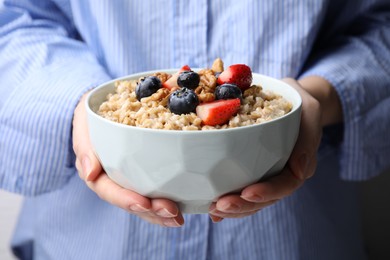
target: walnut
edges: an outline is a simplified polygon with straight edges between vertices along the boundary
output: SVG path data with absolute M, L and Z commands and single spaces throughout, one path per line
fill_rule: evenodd
M 252 86 L 244 91 L 243 96 L 243 97 L 254 96 L 258 96 L 260 95 L 262 91 L 262 87 L 258 85 L 259 86 L 253 85 L 255 86 Z
M 169 93 L 168 95 L 167 95 L 160 101 L 160 105 L 165 106 L 163 107 L 167 107 L 170 95 Z
M 162 83 L 166 82 L 171 76 L 172 75 L 164 72 L 157 72 L 151 75 L 154 76 L 155 76 L 159 78 L 161 82 Z
M 200 103 L 203 103 L 210 102 L 215 100 L 215 97 L 213 93 L 200 93 L 202 94 L 198 94 L 198 98 Z
M 195 93 L 199 95 L 202 91 L 203 89 L 203 87 L 202 86 L 198 86 L 194 91 Z
M 170 91 L 168 89 L 164 88 L 159 88 L 157 92 L 148 97 L 145 97 L 141 99 L 142 104 L 143 103 L 147 103 L 153 101 L 155 101 L 160 102 L 170 94 Z
M 203 69 L 205 70 L 200 70 L 198 73 L 200 77 L 200 81 L 199 86 L 208 93 L 214 93 L 217 83 L 217 80 L 215 76 L 213 71 L 209 69 Z

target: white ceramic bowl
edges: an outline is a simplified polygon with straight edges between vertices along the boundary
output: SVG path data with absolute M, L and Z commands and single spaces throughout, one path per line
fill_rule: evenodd
M 111 81 L 101 85 L 92 91 L 89 95 L 86 102 L 91 142 L 104 169 L 110 178 L 120 185 L 150 198 L 168 198 L 176 201 L 183 213 L 207 213 L 210 203 L 224 194 L 237 191 L 250 184 L 277 173 L 283 168 L 289 157 L 297 138 L 300 122 L 301 98 L 296 90 L 284 82 L 259 74 L 253 74 L 253 84 L 259 84 L 265 89 L 269 89 L 281 95 L 292 103 L 293 107 L 291 112 L 277 119 L 264 123 L 255 125 L 222 130 L 192 131 L 161 130 L 140 128 L 121 124 L 110 121 L 96 114 L 99 107 L 106 99 L 107 93 L 114 93 L 114 84 L 116 80 L 138 79 L 142 76 L 151 75 L 154 71 L 132 75 Z M 178 70 L 162 70 L 172 74 Z

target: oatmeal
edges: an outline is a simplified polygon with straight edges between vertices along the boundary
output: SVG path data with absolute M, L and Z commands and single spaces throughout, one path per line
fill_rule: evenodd
M 107 119 L 127 125 L 148 128 L 171 130 L 200 130 L 232 128 L 262 123 L 283 116 L 292 110 L 292 104 L 279 95 L 270 91 L 266 91 L 260 86 L 252 84 L 252 75 L 250 69 L 241 64 L 231 66 L 224 71 L 222 61 L 217 58 L 211 69 L 204 69 L 194 73 L 188 66 L 184 66 L 181 70 L 172 75 L 161 72 L 137 80 L 119 81 L 115 82 L 115 93 L 109 94 L 106 101 L 100 106 L 98 114 Z

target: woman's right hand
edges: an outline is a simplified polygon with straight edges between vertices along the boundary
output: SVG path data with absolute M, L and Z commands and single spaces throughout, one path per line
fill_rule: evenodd
M 89 137 L 86 112 L 84 103 L 85 103 L 86 93 L 80 101 L 75 110 L 73 122 L 73 149 L 76 155 L 76 165 L 80 178 L 85 181 L 86 185 L 98 195 L 102 199 L 125 210 L 130 213 L 134 214 L 151 223 L 169 227 L 178 227 L 184 225 L 184 219 L 176 203 L 167 199 L 150 199 L 130 190 L 123 188 L 111 180 L 103 170 L 101 165 L 94 153 Z

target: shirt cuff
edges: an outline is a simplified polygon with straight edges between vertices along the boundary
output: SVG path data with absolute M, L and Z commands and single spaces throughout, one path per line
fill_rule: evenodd
M 356 49 L 355 54 L 346 48 L 337 52 L 320 60 L 314 64 L 305 72 L 299 77 L 316 76 L 322 77 L 332 84 L 339 96 L 342 104 L 344 122 L 343 129 L 343 139 L 339 146 L 340 158 L 340 177 L 345 180 L 365 180 L 375 176 L 381 173 L 389 166 L 388 157 L 390 153 L 390 139 L 386 137 L 390 126 L 390 119 L 385 111 L 390 111 L 390 99 L 389 94 L 385 94 L 388 88 L 386 81 L 389 77 L 386 72 L 374 67 L 375 63 L 366 62 L 362 61 L 363 57 L 354 60 L 350 58 L 351 56 L 359 57 L 359 53 Z

